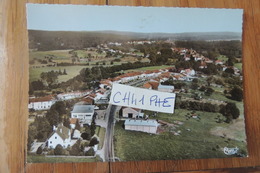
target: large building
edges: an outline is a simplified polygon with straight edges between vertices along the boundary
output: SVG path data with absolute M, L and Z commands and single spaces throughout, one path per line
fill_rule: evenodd
M 84 124 L 88 124 L 90 125 L 92 121 L 94 113 L 94 107 L 96 106 L 92 105 L 85 105 L 75 104 L 73 110 L 71 112 L 71 118 L 75 118 L 79 119 L 80 122 Z
M 28 109 L 41 110 L 46 110 L 50 109 L 50 108 L 56 101 L 56 99 L 52 96 L 50 95 L 48 96 L 36 98 L 30 98 L 29 100 Z
M 139 131 L 143 132 L 156 134 L 157 130 L 157 128 L 159 125 L 159 123 L 155 120 L 141 120 L 127 119 L 124 124 L 125 126 L 125 130 Z

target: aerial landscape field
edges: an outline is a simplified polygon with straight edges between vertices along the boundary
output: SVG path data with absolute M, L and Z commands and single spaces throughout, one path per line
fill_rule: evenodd
M 123 31 L 104 28 L 104 30 L 88 31 L 74 31 L 29 29 L 29 85 L 27 162 L 37 163 L 42 162 L 96 162 L 150 160 L 167 160 L 242 157 L 247 157 L 247 148 L 244 119 L 245 121 L 243 97 L 243 65 L 241 31 L 200 31 L 171 33 L 161 31 L 153 32 Z M 173 113 L 164 113 L 159 109 L 155 111 L 109 104 L 112 89 L 115 84 L 142 88 L 153 92 L 158 91 L 170 94 L 176 94 Z

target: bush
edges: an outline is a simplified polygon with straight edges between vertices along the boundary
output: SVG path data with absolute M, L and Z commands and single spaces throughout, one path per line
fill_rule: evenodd
M 90 141 L 89 146 L 93 146 L 99 143 L 98 139 L 96 138 L 98 137 L 92 137 Z
M 242 89 L 236 86 L 237 87 L 235 87 L 230 91 L 231 97 L 231 99 L 238 101 L 242 101 L 243 97 L 243 93 Z
M 214 91 L 212 88 L 208 87 L 205 91 L 205 95 L 210 96 Z
M 41 146 L 39 147 L 38 148 L 36 152 L 36 154 L 40 154 L 38 155 L 42 154 L 43 150 Z
M 237 119 L 239 116 L 240 112 L 235 103 L 227 103 L 227 105 L 220 110 L 220 113 L 227 118 L 226 121 L 227 123 L 231 122 L 232 119 Z
M 81 141 L 79 139 L 71 148 L 70 152 L 69 150 L 70 155 L 76 156 L 80 156 L 82 154 L 81 151 L 80 145 Z
M 63 155 L 64 153 L 64 151 L 63 147 L 59 144 L 55 147 L 54 152 L 54 154 L 57 155 Z
M 95 152 L 93 148 L 92 147 L 87 151 L 85 152 L 85 156 L 94 156 L 95 154 Z

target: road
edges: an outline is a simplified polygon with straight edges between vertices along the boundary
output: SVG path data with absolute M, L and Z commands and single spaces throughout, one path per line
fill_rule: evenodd
M 114 118 L 116 107 L 115 105 L 109 105 L 107 109 L 106 115 L 107 125 L 105 137 L 104 146 L 104 161 L 114 161 L 114 149 L 113 142 L 114 124 Z
M 114 125 L 114 120 L 115 114 L 117 107 L 118 106 L 113 105 L 109 105 L 106 111 L 105 121 L 107 122 L 107 126 L 106 130 L 105 139 L 103 147 L 104 154 L 103 155 L 103 160 L 106 161 L 115 161 L 114 148 L 113 143 Z M 127 85 L 135 86 L 139 86 L 144 84 L 147 80 L 136 80 L 136 81 L 128 83 Z

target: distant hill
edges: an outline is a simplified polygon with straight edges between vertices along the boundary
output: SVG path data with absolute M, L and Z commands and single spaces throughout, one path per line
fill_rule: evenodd
M 241 33 L 231 32 L 216 32 L 182 33 L 141 33 L 131 32 L 109 31 L 84 31 L 80 32 L 76 31 L 47 31 L 33 30 L 29 30 L 29 47 L 32 49 L 44 50 L 67 49 L 80 49 L 88 47 L 94 47 L 102 43 L 113 42 L 118 41 L 116 42 L 121 42 L 135 40 L 174 40 L 172 41 L 181 40 L 193 41 L 198 40 L 210 41 L 219 40 L 241 40 Z

